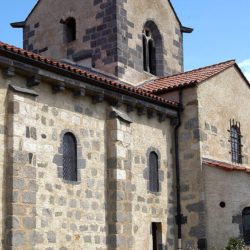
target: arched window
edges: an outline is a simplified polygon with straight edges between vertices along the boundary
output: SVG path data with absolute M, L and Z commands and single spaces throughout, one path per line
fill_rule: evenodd
M 242 163 L 241 146 L 241 137 L 240 124 L 236 122 L 236 124 L 233 119 L 231 122 L 230 120 L 230 133 L 231 151 L 231 156 L 232 162 L 237 163 Z
M 159 171 L 158 160 L 158 156 L 155 152 L 151 152 L 149 155 L 149 187 L 150 191 L 155 192 L 159 192 Z
M 64 22 L 65 26 L 65 32 L 66 40 L 68 43 L 73 41 L 76 40 L 76 20 L 74 18 L 70 17 Z
M 144 71 L 148 72 L 154 75 L 161 76 L 163 76 L 164 72 L 163 59 L 163 51 L 162 38 L 160 33 L 157 27 L 154 22 L 150 21 L 148 21 L 145 25 L 142 33 L 143 51 L 143 67 Z
M 244 209 L 242 213 L 242 219 L 243 229 L 243 233 L 244 241 L 246 245 L 250 245 L 250 207 L 248 207 Z
M 77 181 L 77 144 L 75 136 L 71 133 L 69 133 L 69 132 L 65 134 L 63 138 L 63 178 L 64 180 L 73 181 Z

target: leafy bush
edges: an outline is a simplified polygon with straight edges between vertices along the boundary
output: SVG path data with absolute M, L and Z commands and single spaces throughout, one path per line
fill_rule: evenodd
M 243 250 L 245 246 L 244 242 L 240 239 L 236 238 L 230 238 L 227 246 L 225 249 L 226 250 Z

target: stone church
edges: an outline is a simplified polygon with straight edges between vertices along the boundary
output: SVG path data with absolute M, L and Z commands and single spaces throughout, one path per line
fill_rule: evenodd
M 0 42 L 0 126 L 1 202 L 0 219 L 1 249 L 10 250 L 145 250 L 208 249 L 226 247 L 229 237 L 241 237 L 246 245 L 250 244 L 250 163 L 248 159 L 250 150 L 250 96 L 249 83 L 237 65 L 233 60 L 190 71 L 183 73 L 183 34 L 192 32 L 191 28 L 183 26 L 169 0 L 84 0 L 39 0 L 25 21 L 11 23 L 12 27 L 23 29 L 23 49 Z

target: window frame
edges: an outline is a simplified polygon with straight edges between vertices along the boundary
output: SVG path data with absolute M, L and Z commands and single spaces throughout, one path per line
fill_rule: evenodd
M 156 55 L 155 50 L 156 50 L 155 46 L 155 42 L 151 31 L 150 29 L 145 27 L 143 30 L 142 38 L 143 40 L 143 67 L 144 71 L 153 75 L 156 75 Z
M 231 157 L 231 161 L 234 163 L 238 164 L 242 164 L 242 157 L 243 159 L 242 152 L 242 147 L 241 140 L 242 136 L 241 134 L 240 123 L 236 122 L 233 118 L 231 121 L 230 119 L 230 129 L 228 130 L 230 134 L 230 139 L 229 139 L 231 151 L 230 150 Z
M 72 17 L 68 17 L 64 22 L 65 30 L 65 39 L 66 43 L 70 43 L 74 41 L 76 41 L 76 19 Z
M 156 193 L 160 192 L 160 188 L 159 167 L 159 156 L 156 151 L 150 151 L 149 154 L 149 160 L 148 158 L 149 166 L 149 191 L 155 193 Z M 155 159 L 152 159 L 152 156 L 155 156 Z M 156 163 L 156 165 L 153 164 Z

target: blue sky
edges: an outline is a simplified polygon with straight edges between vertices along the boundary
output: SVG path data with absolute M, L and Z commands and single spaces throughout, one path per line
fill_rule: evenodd
M 185 70 L 189 70 L 195 68 L 212 64 L 230 59 L 235 59 L 239 64 L 245 73 L 250 78 L 250 0 L 171 0 L 183 25 L 194 28 L 193 34 L 186 34 L 184 38 L 184 48 Z M 22 47 L 22 34 L 21 30 L 11 28 L 9 23 L 24 20 L 26 16 L 35 4 L 37 0 L 27 0 L 23 1 L 17 0 L 10 0 L 1 2 L 0 31 L 0 40 L 7 43 Z

